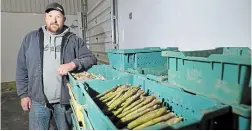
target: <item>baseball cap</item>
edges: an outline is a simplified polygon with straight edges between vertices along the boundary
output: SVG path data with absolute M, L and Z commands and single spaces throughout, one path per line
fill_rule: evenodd
M 55 10 L 59 11 L 64 15 L 65 15 L 64 8 L 59 4 L 55 2 L 51 3 L 46 6 L 45 12 L 47 13 L 51 11 L 51 10 Z

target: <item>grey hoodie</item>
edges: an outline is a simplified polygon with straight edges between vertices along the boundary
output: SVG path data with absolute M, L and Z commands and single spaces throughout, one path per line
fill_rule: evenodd
M 63 36 L 71 29 L 67 28 L 63 28 L 63 32 L 62 32 L 59 34 L 53 34 L 47 31 L 46 32 L 45 26 L 42 26 L 42 27 L 44 34 L 44 55 L 43 59 L 44 63 L 43 64 L 43 68 L 44 92 L 47 99 L 49 103 L 55 103 L 60 102 L 61 86 L 62 79 L 60 75 L 57 74 L 58 69 L 60 65 L 60 61 L 61 45 Z
M 43 75 L 44 73 L 43 69 L 44 69 L 43 65 L 44 61 L 43 57 L 44 49 L 44 33 L 41 26 L 39 29 L 32 31 L 25 36 L 21 44 L 18 54 L 17 58 L 16 75 L 16 81 L 17 95 L 21 97 L 21 98 L 30 97 L 32 101 L 35 101 L 45 106 L 48 102 L 44 93 Z M 81 72 L 87 70 L 97 63 L 97 60 L 93 53 L 87 48 L 85 41 L 74 34 L 75 33 L 68 32 L 63 38 L 62 42 L 60 63 L 63 64 L 71 62 L 75 63 L 77 67 L 71 72 Z M 62 76 L 60 104 L 65 105 L 65 104 L 69 105 L 70 103 L 69 99 L 70 99 L 69 91 L 66 85 L 68 81 L 68 76 Z

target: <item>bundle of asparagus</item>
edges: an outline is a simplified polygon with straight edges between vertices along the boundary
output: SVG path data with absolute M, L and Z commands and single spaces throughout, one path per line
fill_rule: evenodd
M 75 78 L 78 80 L 82 80 L 97 79 L 106 80 L 106 78 L 99 74 L 100 75 L 96 75 L 93 73 L 86 72 L 82 72 L 80 73 L 72 73 L 72 74 L 74 77 Z
M 176 116 L 175 115 L 175 114 L 162 105 L 162 101 L 158 100 L 155 95 L 147 95 L 139 86 L 121 85 L 116 85 L 118 86 L 112 88 L 101 94 L 97 95 L 94 99 L 99 100 L 99 101 L 104 104 L 100 105 L 99 105 L 102 110 L 106 115 L 110 116 L 110 119 L 114 122 L 116 126 L 120 129 L 126 126 L 127 129 L 134 129 L 132 130 L 142 129 L 146 127 L 151 126 L 158 123 L 164 122 L 168 124 L 170 126 L 179 123 L 184 118 Z

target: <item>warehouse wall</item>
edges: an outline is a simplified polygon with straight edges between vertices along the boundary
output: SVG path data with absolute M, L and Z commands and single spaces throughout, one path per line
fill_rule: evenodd
M 22 13 L 11 13 L 1 12 L 1 20 L 2 18 L 1 25 L 1 55 L 1 81 L 4 82 L 14 81 L 15 79 L 16 60 L 19 49 L 22 41 L 25 35 L 29 32 L 37 29 L 44 24 L 43 14 Z M 74 20 L 78 20 L 76 15 L 67 15 L 66 18 L 66 25 L 70 26 Z M 78 28 L 75 28 L 70 31 L 77 33 L 75 34 L 78 34 Z
M 114 20 L 112 17 L 113 13 L 113 0 L 87 0 L 87 36 L 86 38 L 89 48 L 94 54 L 97 57 L 98 63 L 107 64 L 108 64 L 108 57 L 106 51 L 108 49 L 113 49 L 118 47 L 115 43 L 115 39 L 114 30 L 113 26 Z
M 1 11 L 4 12 L 9 12 L 14 13 L 12 12 L 19 13 L 44 13 L 44 10 L 47 5 L 52 2 L 57 2 L 61 4 L 64 8 L 65 10 L 65 14 L 70 15 L 74 15 L 78 12 L 82 11 L 82 6 L 83 6 L 81 1 L 84 1 L 82 0 L 1 0 Z
M 212 48 L 219 46 L 237 46 L 250 47 L 250 31 L 251 27 L 250 22 L 251 18 L 250 9 L 250 0 L 136 0 L 118 0 L 119 46 L 119 48 L 134 48 L 150 46 L 161 46 L 159 47 L 177 46 L 182 50 L 190 50 Z M 129 13 L 132 12 L 132 19 L 129 19 Z

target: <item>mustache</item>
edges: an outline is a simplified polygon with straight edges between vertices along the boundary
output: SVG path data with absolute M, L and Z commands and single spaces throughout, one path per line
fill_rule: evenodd
M 52 23 L 49 25 L 54 25 L 59 26 L 57 23 Z

